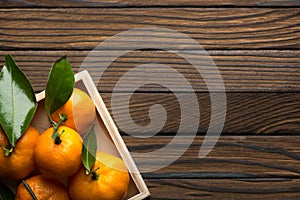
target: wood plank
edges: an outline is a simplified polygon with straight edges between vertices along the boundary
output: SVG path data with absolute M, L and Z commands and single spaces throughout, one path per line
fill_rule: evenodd
M 218 6 L 253 6 L 262 7 L 269 6 L 267 7 L 276 6 L 282 6 L 280 7 L 289 6 L 299 6 L 300 4 L 298 0 L 254 0 L 250 1 L 246 0 L 224 0 L 220 1 L 214 0 L 187 0 L 183 1 L 177 0 L 170 0 L 166 1 L 156 0 L 143 1 L 135 0 L 104 0 L 83 1 L 61 0 L 44 1 L 38 0 L 6 0 L 4 1 L 0 1 L 0 6 L 3 7 L 128 7 L 135 6 L 139 7 L 162 6 Z
M 154 179 L 147 179 L 146 183 L 149 187 L 151 194 L 151 199 L 183 199 L 181 200 L 190 199 L 208 200 L 215 199 L 230 200 L 234 199 L 245 200 L 287 200 L 285 199 L 294 200 L 298 200 L 300 197 L 300 179 L 286 179 L 274 178 L 272 179 L 240 179 L 236 180 L 226 179 L 219 180 L 211 179 L 187 179 L 183 180 L 173 179 L 164 179 L 160 180 Z
M 163 150 L 156 159 L 151 158 L 150 152 L 154 152 L 168 145 L 174 137 L 168 136 L 154 136 L 150 138 L 140 138 L 129 136 L 124 136 L 123 138 L 140 170 L 145 178 L 154 179 L 207 179 L 212 178 L 217 179 L 236 178 L 291 178 L 300 177 L 300 149 L 299 144 L 300 140 L 300 136 L 221 136 L 216 145 L 208 155 L 203 158 L 199 158 L 198 154 L 203 141 L 204 136 L 197 136 L 187 151 L 183 153 L 181 149 L 183 145 L 189 146 L 189 140 L 194 138 L 177 136 L 177 142 L 171 146 L 169 145 L 169 151 Z M 179 156 L 184 153 L 181 157 L 171 164 L 154 171 L 151 170 L 156 168 L 164 161 L 170 160 L 174 156 Z
M 288 8 L 284 9 L 278 8 L 171 8 L 136 8 L 114 9 L 100 9 L 0 9 L 0 33 L 2 36 L 0 42 L 0 47 L 2 50 L 13 49 L 52 49 L 59 50 L 66 49 L 89 50 L 94 48 L 98 44 L 109 37 L 126 30 L 134 28 L 143 28 L 147 27 L 168 28 L 173 29 L 182 33 L 186 34 L 198 42 L 206 49 L 299 49 L 299 39 L 300 21 L 299 8 Z M 171 43 L 174 47 L 184 49 L 195 49 L 199 47 L 180 37 L 172 36 L 168 33 L 163 33 L 159 31 L 152 33 L 154 40 L 151 44 Z M 138 36 L 131 37 L 124 37 L 127 46 L 139 42 L 145 42 L 144 36 Z M 113 48 L 118 49 L 122 48 L 119 41 L 115 47 L 107 46 L 108 49 Z M 174 40 L 181 42 L 180 45 L 174 44 Z
M 227 101 L 226 118 L 223 130 L 223 134 L 284 134 L 300 134 L 300 93 L 227 93 Z M 180 123 L 184 121 L 185 132 L 188 133 L 194 130 L 194 125 L 197 119 L 198 113 L 190 113 L 189 120 L 182 120 L 180 110 L 189 110 L 191 105 L 180 105 L 174 94 L 154 93 L 136 93 L 131 97 L 130 106 L 125 100 L 126 94 L 119 94 L 114 105 L 114 113 L 113 117 L 117 120 L 117 125 L 124 127 L 127 134 L 135 133 L 135 126 L 130 122 L 126 112 L 129 106 L 129 111 L 133 121 L 140 126 L 146 126 L 150 124 L 149 111 L 150 107 L 156 104 L 163 106 L 167 114 L 167 119 L 162 129 L 158 134 L 172 134 L 177 133 Z M 205 134 L 209 125 L 211 117 L 211 101 L 208 93 L 198 93 L 197 98 L 199 103 L 200 115 L 200 120 L 198 134 Z M 102 97 L 111 114 L 112 114 L 111 103 L 111 94 L 102 93 Z M 164 119 L 158 111 L 153 111 L 151 114 L 156 118 Z M 178 94 L 179 97 L 188 101 L 189 95 L 183 94 Z M 147 132 L 152 132 L 149 127 Z M 219 105 L 222 105 L 221 101 Z
M 300 70 L 299 66 L 300 60 L 300 51 L 286 51 L 270 50 L 252 51 L 246 50 L 242 51 L 238 50 L 233 51 L 208 51 L 221 73 L 227 93 L 228 92 L 300 92 Z M 105 72 L 99 83 L 100 73 L 104 73 L 104 69 L 99 66 L 104 64 L 111 58 L 108 51 L 108 56 L 92 56 L 86 68 L 90 72 L 98 86 L 99 92 L 112 92 L 116 84 L 123 75 L 131 69 L 142 64 L 153 63 L 157 63 L 165 65 L 174 69 L 186 78 L 196 92 L 207 92 L 207 86 L 199 72 L 184 59 L 175 54 L 161 51 L 133 51 L 115 60 L 109 68 Z M 68 58 L 73 67 L 75 72 L 77 72 L 89 51 L 0 51 L 0 63 L 4 64 L 4 54 L 11 53 L 15 56 L 16 61 L 28 76 L 32 82 L 35 91 L 40 91 L 44 89 L 46 84 L 48 74 L 51 66 L 54 61 L 64 55 L 68 55 Z M 159 71 L 157 65 L 147 67 L 147 71 L 156 76 L 152 76 L 153 81 L 165 81 L 164 77 L 173 77 L 169 80 L 175 85 L 178 92 L 185 92 L 188 88 L 181 84 L 182 82 L 181 78 L 177 78 L 171 73 L 163 73 L 168 68 L 164 66 L 160 66 Z M 170 92 L 167 88 L 157 84 L 148 84 L 138 89 L 139 92 Z M 135 82 L 133 81 L 119 87 L 118 92 L 128 92 L 135 86 Z M 145 71 L 138 74 L 129 75 L 130 78 L 139 77 L 144 78 L 147 74 Z M 204 75 L 209 74 L 211 70 L 204 64 L 202 71 Z M 202 59 L 194 55 L 192 59 L 198 60 Z M 215 86 L 214 90 L 217 91 L 221 88 Z M 184 51 L 189 53 L 194 54 L 194 51 Z

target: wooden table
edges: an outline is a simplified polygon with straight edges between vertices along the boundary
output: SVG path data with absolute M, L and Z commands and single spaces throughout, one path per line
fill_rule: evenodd
M 171 53 L 155 50 L 134 51 L 123 56 L 114 62 L 100 83 L 99 90 L 111 112 L 110 104 L 112 90 L 117 80 L 127 71 L 138 64 L 153 62 L 162 63 L 174 68 L 187 78 L 196 92 L 201 112 L 201 121 L 197 136 L 190 148 L 174 163 L 160 170 L 143 174 L 151 193 L 151 199 L 300 199 L 300 50 L 300 0 L 294 0 L 194 0 L 145 1 L 129 0 L 55 0 L 49 1 L 27 0 L 1 0 L 0 5 L 0 39 L 1 63 L 3 63 L 3 55 L 10 52 L 14 55 L 18 63 L 31 80 L 36 92 L 45 89 L 46 78 L 53 61 L 66 53 L 76 73 L 87 54 L 100 42 L 122 31 L 133 28 L 148 27 L 170 28 L 186 34 L 201 44 L 209 53 L 222 74 L 227 94 L 227 115 L 222 135 L 217 144 L 207 157 L 201 159 L 197 157 L 199 148 L 207 129 L 210 117 L 210 100 L 206 86 L 200 76 L 192 70 L 185 60 Z M 163 105 L 168 113 L 167 121 L 163 129 L 153 137 L 146 139 L 138 139 L 123 133 L 126 143 L 131 151 L 152 151 L 166 145 L 175 135 L 180 122 L 180 115 L 178 102 L 172 93 L 164 87 L 153 85 L 140 88 L 132 97 L 130 107 L 132 119 L 139 125 L 149 124 L 148 109 L 155 103 Z M 124 110 L 120 100 L 120 105 L 115 108 L 121 115 Z M 189 45 L 182 47 L 185 51 L 194 51 Z M 117 92 L 126 93 L 128 89 L 126 85 Z M 97 74 L 97 68 L 92 73 Z

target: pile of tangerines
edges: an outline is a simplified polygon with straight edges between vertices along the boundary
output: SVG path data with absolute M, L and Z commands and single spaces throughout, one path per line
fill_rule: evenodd
M 82 136 L 86 134 L 96 119 L 96 112 L 94 104 L 89 95 L 80 89 L 74 88 L 71 96 L 65 104 L 52 114 L 53 123 L 60 126 L 51 126 L 41 134 L 33 125 L 29 125 L 29 127 L 17 142 L 12 153 L 5 152 L 5 147 L 10 143 L 4 131 L 0 128 L 0 147 L 0 166 L 0 177 L 3 179 L 11 179 L 19 181 L 15 196 L 16 200 L 36 199 L 41 200 L 65 200 L 69 199 L 78 200 L 103 199 L 107 200 L 114 199 L 123 199 L 126 195 L 130 179 L 124 163 L 121 159 L 103 152 L 97 152 L 96 156 L 96 160 L 91 170 L 93 173 L 87 174 L 82 162 L 82 155 L 83 141 Z M 58 133 L 57 138 L 53 138 L 54 130 Z M 62 184 L 61 180 L 67 180 L 67 183 Z M 62 120 L 62 112 L 66 117 Z

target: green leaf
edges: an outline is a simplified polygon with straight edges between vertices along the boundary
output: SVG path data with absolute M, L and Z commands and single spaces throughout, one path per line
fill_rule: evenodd
M 0 200 L 14 200 L 14 194 L 8 187 L 1 183 L 0 184 Z
M 27 129 L 35 113 L 37 106 L 35 95 L 29 80 L 16 64 L 12 56 L 7 54 L 5 57 L 5 64 L 0 74 L 0 123 L 9 140 L 11 145 L 14 146 L 17 141 Z
M 94 127 L 92 127 L 89 132 L 83 140 L 82 155 L 82 162 L 84 166 L 86 169 L 88 175 L 91 169 L 94 165 L 96 160 L 97 142 L 96 137 L 94 130 Z
M 68 61 L 65 56 L 55 62 L 52 67 L 49 75 L 45 93 L 45 108 L 48 115 L 51 120 L 51 114 L 52 114 L 58 109 L 65 104 L 72 94 L 75 81 L 74 75 L 71 67 Z

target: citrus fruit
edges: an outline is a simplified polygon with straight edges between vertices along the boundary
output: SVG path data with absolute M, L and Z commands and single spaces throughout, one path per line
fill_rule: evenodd
M 37 198 L 39 200 L 70 200 L 67 190 L 62 183 L 55 179 L 48 178 L 42 175 L 37 175 L 32 177 L 31 177 L 26 180 L 25 181 L 32 191 Z M 17 189 L 16 193 L 15 200 L 31 200 L 33 199 L 30 193 L 23 183 L 20 183 Z
M 38 138 L 35 145 L 34 150 L 34 160 L 41 172 L 50 177 L 60 178 L 69 176 L 75 173 L 80 169 L 81 163 L 82 140 L 79 134 L 74 130 L 68 127 L 64 126 L 59 126 L 57 133 L 61 134 L 60 137 L 60 143 L 56 143 L 52 136 L 54 128 L 49 128 L 42 134 Z
M 57 122 L 59 121 L 59 117 L 58 113 L 67 115 L 67 119 L 64 123 L 64 125 L 69 127 L 77 131 L 80 135 L 84 136 L 87 133 L 94 121 L 96 116 L 95 107 L 93 102 L 89 95 L 83 91 L 77 88 L 74 88 L 71 96 L 67 102 L 55 112 L 51 115 L 53 121 Z
M 33 157 L 33 149 L 36 141 L 40 134 L 31 124 L 25 132 L 17 142 L 10 155 L 5 156 L 4 148 L 8 147 L 10 143 L 4 131 L 0 127 L 0 176 L 13 179 L 20 179 L 24 178 L 30 174 L 36 167 Z
M 98 177 L 91 174 L 87 175 L 84 167 L 69 179 L 69 191 L 70 197 L 74 200 L 92 200 L 96 199 L 103 200 L 116 200 L 123 199 L 126 195 L 129 183 L 130 178 L 125 164 L 121 159 L 106 153 L 101 152 L 97 152 L 97 158 L 94 166 L 91 171 L 94 171 Z

